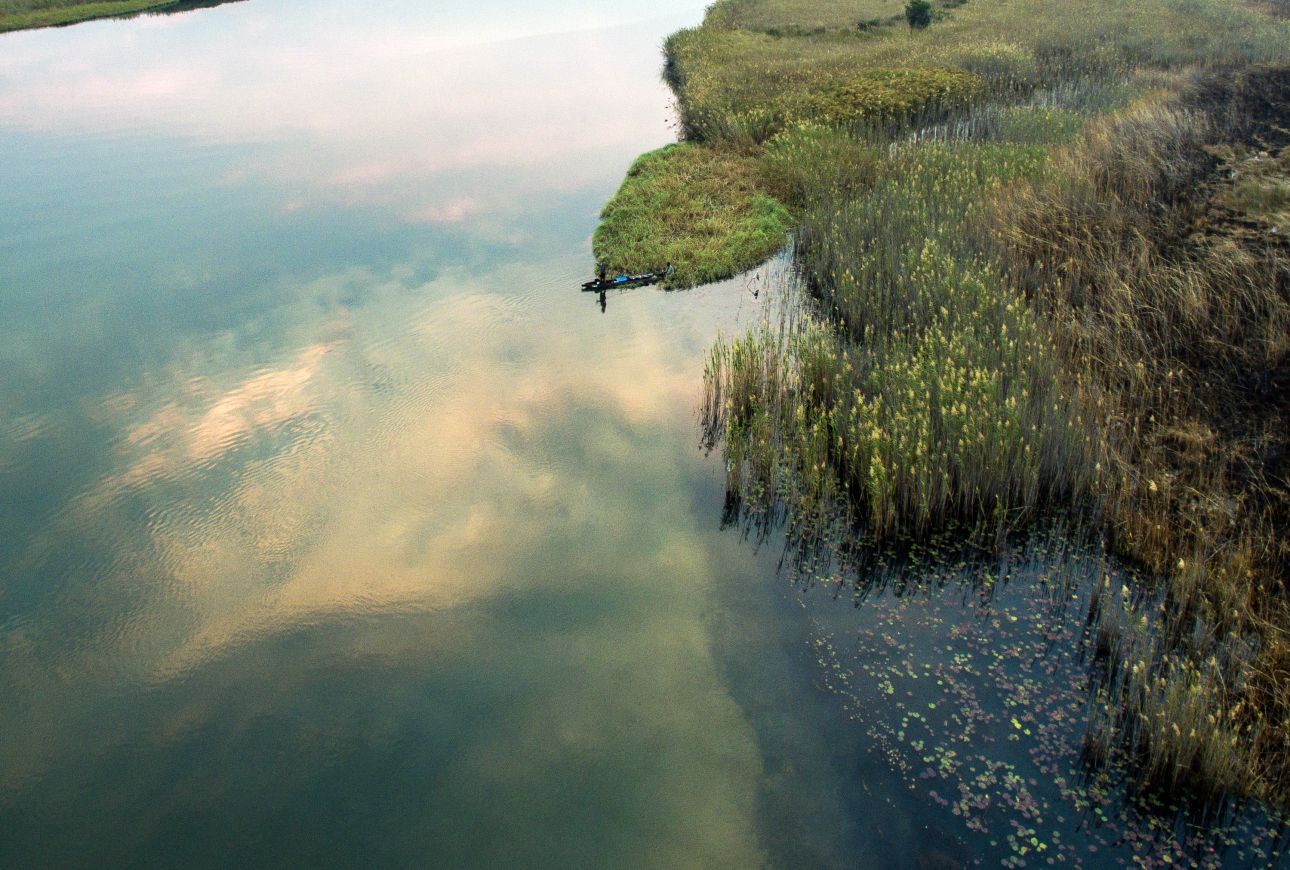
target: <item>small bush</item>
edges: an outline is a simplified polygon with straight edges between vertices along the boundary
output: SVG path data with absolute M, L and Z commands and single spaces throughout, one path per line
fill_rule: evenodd
M 905 9 L 905 17 L 911 29 L 922 29 L 928 27 L 932 20 L 932 8 L 928 0 L 910 0 Z

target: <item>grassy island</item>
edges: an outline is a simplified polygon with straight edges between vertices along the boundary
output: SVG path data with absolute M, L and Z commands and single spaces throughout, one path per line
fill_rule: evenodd
M 63 26 L 100 18 L 129 16 L 147 12 L 163 13 L 184 11 L 218 5 L 237 0 L 0 0 L 0 32 L 56 26 Z
M 749 510 L 787 510 L 793 536 L 872 541 L 924 538 L 952 521 L 966 521 L 991 543 L 1053 508 L 1082 517 L 1144 575 L 1144 590 L 1104 588 L 1094 615 L 1100 680 L 1090 712 L 1088 750 L 1132 759 L 1142 781 L 1207 796 L 1254 795 L 1280 804 L 1290 799 L 1290 318 L 1290 34 L 1281 5 L 1222 0 L 935 0 L 927 28 L 907 27 L 902 6 L 888 0 L 718 0 L 700 25 L 667 41 L 665 75 L 676 94 L 686 143 L 642 159 L 606 210 L 595 253 L 623 271 L 656 268 L 664 257 L 685 264 L 683 284 L 731 275 L 765 260 L 791 225 L 795 266 L 811 299 L 788 331 L 764 328 L 718 343 L 709 357 L 704 422 L 711 444 L 725 450 L 732 494 Z
M 607 266 L 615 272 L 660 271 L 670 264 L 675 268 L 670 280 L 673 286 L 686 286 L 723 279 L 764 261 L 781 248 L 792 225 L 787 209 L 760 189 L 758 161 L 735 151 L 714 150 L 698 143 L 679 143 L 642 156 L 629 170 L 627 178 L 596 232 L 594 244 Z

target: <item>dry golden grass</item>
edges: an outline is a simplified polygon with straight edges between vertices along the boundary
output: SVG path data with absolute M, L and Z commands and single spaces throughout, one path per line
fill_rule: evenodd
M 985 219 L 1010 271 L 1051 329 L 1066 371 L 1100 418 L 1108 468 L 1103 492 L 1108 527 L 1119 551 L 1170 580 L 1163 601 L 1128 620 L 1151 625 L 1114 658 L 1097 739 L 1127 741 L 1142 751 L 1154 778 L 1217 790 L 1290 796 L 1285 748 L 1290 740 L 1290 655 L 1286 591 L 1290 588 L 1290 490 L 1285 482 L 1290 426 L 1290 251 L 1263 210 L 1268 198 L 1247 195 L 1249 176 L 1216 159 L 1268 135 L 1288 141 L 1290 71 L 1279 69 L 1224 76 L 1175 98 L 1154 97 L 1093 125 L 1080 143 L 1060 155 L 1050 178 L 1010 189 Z

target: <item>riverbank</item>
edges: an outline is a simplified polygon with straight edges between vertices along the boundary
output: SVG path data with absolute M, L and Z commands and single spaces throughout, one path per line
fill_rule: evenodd
M 0 32 L 69 25 L 102 18 L 123 17 L 146 13 L 169 13 L 220 5 L 238 0 L 158 0 L 0 0 Z
M 1093 755 L 1133 758 L 1141 785 L 1208 796 L 1253 795 L 1279 803 L 1290 797 L 1290 642 L 1287 457 L 1290 302 L 1290 249 L 1284 241 L 1287 28 L 1283 21 L 1223 0 L 1149 0 L 1129 6 L 1090 0 L 1056 14 L 1047 0 L 995 6 L 974 0 L 936 4 L 929 27 L 914 31 L 880 2 L 852 22 L 823 0 L 722 0 L 700 27 L 675 34 L 667 43 L 666 76 L 676 92 L 685 139 L 758 167 L 758 184 L 733 195 L 768 197 L 794 215 L 795 262 L 813 301 L 791 331 L 757 330 L 716 345 L 708 362 L 705 425 L 709 442 L 726 452 L 732 496 L 754 513 L 787 508 L 794 536 L 842 546 L 925 537 L 954 520 L 969 522 L 982 544 L 1001 541 L 1044 510 L 1069 510 L 1101 530 L 1112 549 L 1145 571 L 1139 588 L 1104 588 L 1097 605 L 1097 684 L 1086 742 Z M 731 274 L 757 259 L 733 231 L 707 244 Z M 595 254 L 626 269 L 653 268 L 599 235 Z M 702 196 L 675 227 L 656 213 L 635 217 L 665 239 L 692 224 Z M 606 206 L 606 222 L 618 220 L 622 195 Z

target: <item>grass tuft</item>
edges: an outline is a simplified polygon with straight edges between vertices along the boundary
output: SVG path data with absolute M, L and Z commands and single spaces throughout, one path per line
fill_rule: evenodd
M 724 279 L 757 266 L 782 248 L 792 224 L 788 210 L 762 190 L 759 163 L 751 157 L 698 144 L 684 143 L 666 147 L 638 158 L 614 198 L 605 207 L 593 241 L 595 256 L 616 274 L 660 270 L 670 263 L 676 269 L 668 280 L 669 287 L 684 287 Z

